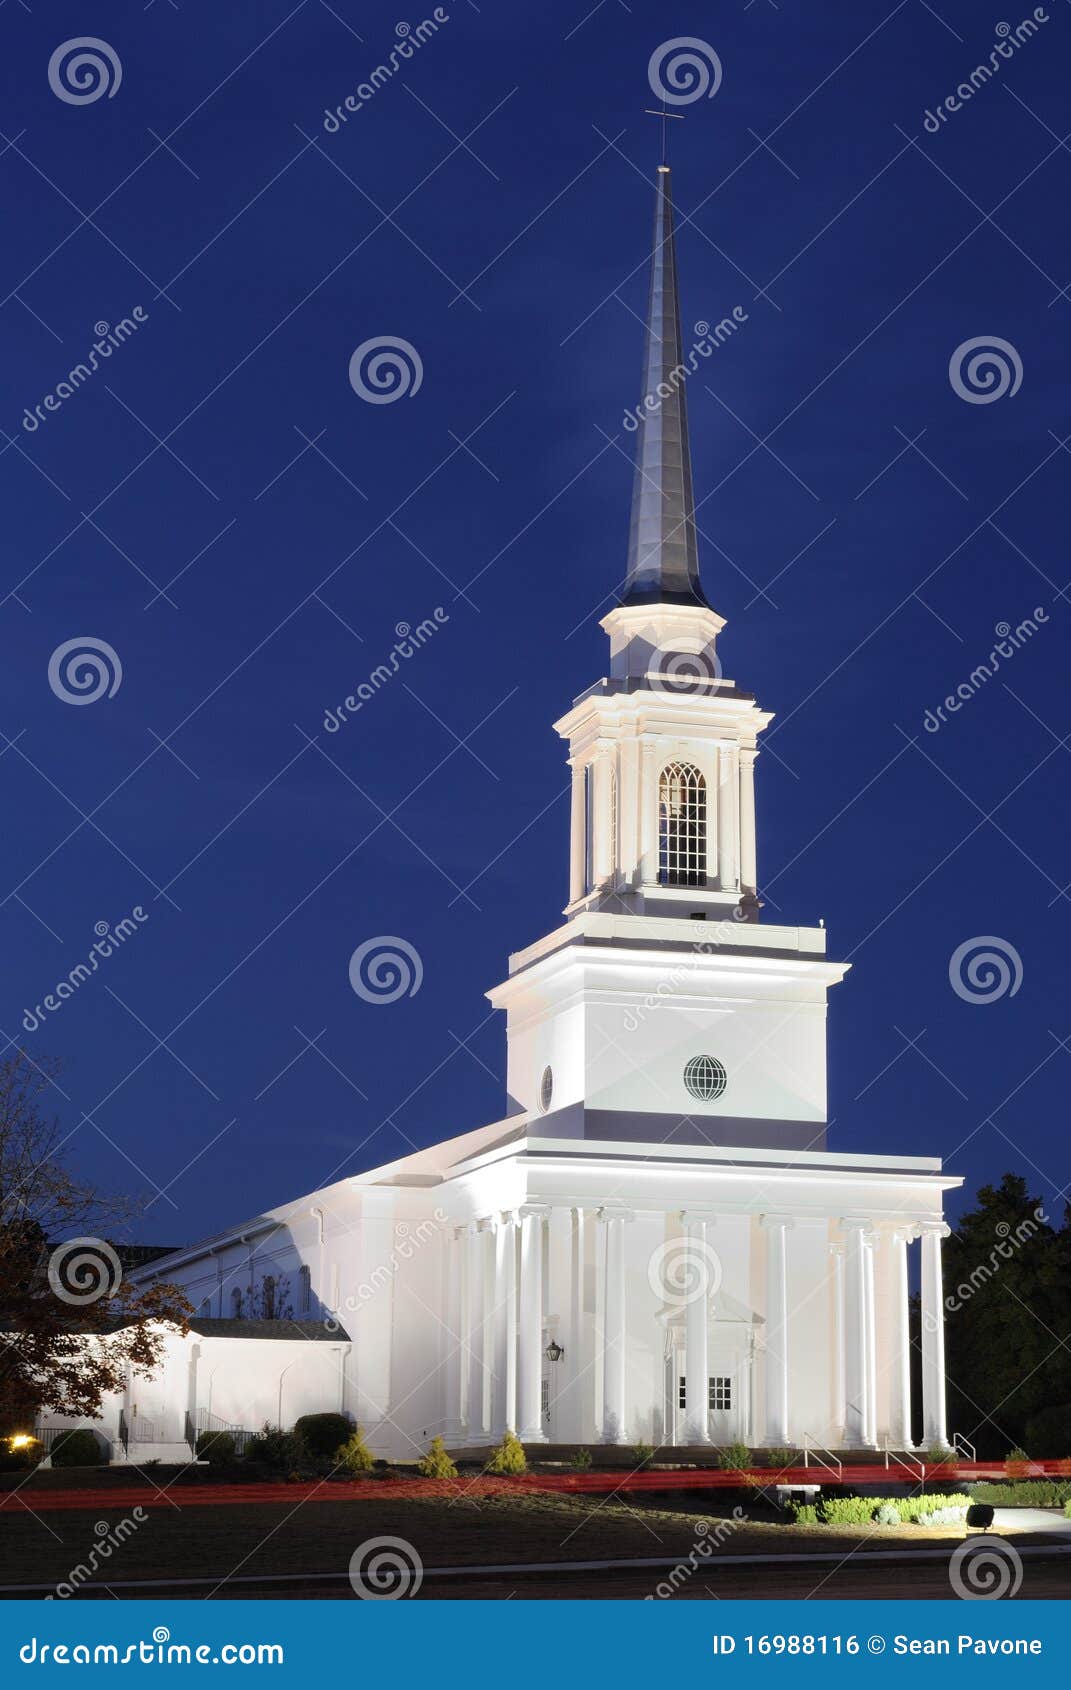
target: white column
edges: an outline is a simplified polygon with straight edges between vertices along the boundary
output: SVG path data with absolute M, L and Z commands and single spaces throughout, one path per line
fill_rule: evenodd
M 767 1277 L 765 1338 L 766 1348 L 766 1444 L 785 1446 L 789 1441 L 789 1341 L 787 1235 L 794 1224 L 789 1217 L 765 1214 L 760 1221 L 767 1234 Z
M 737 889 L 736 849 L 737 781 L 734 749 L 723 744 L 718 753 L 717 823 L 718 839 L 719 888 L 724 891 Z
M 708 1333 L 710 1274 L 705 1217 L 684 1211 L 682 1215 L 687 1250 L 684 1277 L 686 1284 L 685 1418 L 684 1439 L 689 1444 L 710 1443 Z
M 619 760 L 618 828 L 619 833 L 618 852 L 621 879 L 627 885 L 635 887 L 639 881 L 640 846 L 639 841 L 639 785 L 640 755 L 638 741 L 625 740 L 620 743 Z
M 572 1210 L 571 1258 L 570 1351 L 566 1358 L 572 1382 L 570 1397 L 571 1413 L 576 1439 L 583 1444 L 593 1436 L 594 1418 L 591 1405 L 594 1399 L 594 1370 L 589 1364 L 589 1350 L 584 1302 L 588 1227 L 588 1216 L 583 1208 Z
M 633 1217 L 623 1211 L 604 1209 L 599 1211 L 605 1253 L 605 1288 L 604 1411 L 603 1442 L 621 1445 L 627 1441 L 627 1327 L 625 1273 L 625 1225 Z
M 870 1443 L 872 1378 L 868 1340 L 873 1333 L 873 1276 L 868 1271 L 868 1260 L 871 1247 L 871 1223 L 868 1219 L 846 1218 L 841 1222 L 845 1237 L 845 1317 L 844 1334 L 845 1356 L 845 1412 L 844 1443 L 847 1448 L 861 1448 Z
M 457 1441 L 463 1434 L 464 1428 L 461 1381 L 463 1368 L 464 1342 L 462 1251 L 464 1247 L 462 1229 L 452 1228 L 447 1233 L 445 1245 L 445 1290 L 444 1373 L 442 1431 L 448 1441 Z
M 742 746 L 739 751 L 740 831 L 740 872 L 741 890 L 745 896 L 754 897 L 757 891 L 757 865 L 754 772 L 754 766 L 757 753 L 755 749 Z
M 518 1335 L 517 1400 L 519 1426 L 517 1430 L 522 1442 L 527 1443 L 546 1441 L 542 1418 L 541 1389 L 543 1373 L 543 1239 L 546 1208 L 527 1206 L 521 1209 L 520 1286 Z
M 944 1222 L 927 1222 L 922 1224 L 921 1267 L 921 1343 L 922 1359 L 923 1443 L 926 1448 L 947 1444 L 942 1273 L 941 1264 L 941 1240 L 951 1231 Z
M 610 801 L 611 752 L 605 742 L 599 742 L 596 748 L 597 754 L 591 766 L 592 794 L 591 812 L 592 832 L 591 853 L 593 886 L 602 886 L 611 878 L 610 846 L 611 840 Z
M 640 827 L 641 883 L 649 887 L 658 883 L 658 784 L 657 745 L 651 741 L 642 741 L 640 748 Z
M 832 1422 L 835 1441 L 843 1438 L 845 1423 L 845 1293 L 844 1248 L 843 1244 L 833 1243 L 829 1249 L 834 1277 L 833 1314 L 834 1324 L 832 1349 L 833 1361 Z
M 877 1447 L 877 1308 L 875 1290 L 875 1236 L 872 1231 L 865 1239 L 864 1267 L 865 1275 L 865 1348 L 867 1379 L 865 1430 L 867 1445 Z
M 489 1440 L 489 1377 L 488 1358 L 490 1339 L 488 1319 L 488 1248 L 491 1243 L 487 1221 L 471 1222 L 466 1234 L 469 1346 L 468 1361 L 469 1369 L 467 1442 L 480 1447 Z
M 570 856 L 570 903 L 575 903 L 586 894 L 586 781 L 585 768 L 575 759 L 572 763 Z
M 517 1421 L 517 1215 L 508 1211 L 498 1218 L 495 1232 L 493 1404 L 491 1434 L 497 1442 L 507 1430 L 515 1430 Z
M 913 1226 L 895 1228 L 890 1237 L 891 1285 L 889 1289 L 891 1370 L 889 1431 L 892 1444 L 899 1449 L 912 1448 L 912 1426 L 910 1365 L 909 1292 L 907 1246 L 919 1231 Z

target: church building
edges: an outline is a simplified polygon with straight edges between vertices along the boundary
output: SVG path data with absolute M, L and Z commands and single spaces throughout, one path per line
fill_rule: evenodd
M 561 924 L 510 956 L 507 976 L 487 994 L 506 1019 L 507 1096 L 502 1119 L 304 1196 L 137 1270 L 134 1279 L 178 1282 L 198 1312 L 154 1379 L 136 1378 L 100 1422 L 110 1440 L 121 1422 L 140 1457 L 173 1450 L 199 1428 L 292 1424 L 298 1413 L 340 1408 L 361 1426 L 377 1455 L 412 1461 L 438 1432 L 452 1451 L 485 1451 L 510 1428 L 528 1445 L 655 1445 L 698 1453 L 731 1443 L 823 1451 L 923 1448 L 946 1441 L 941 1249 L 944 1193 L 962 1183 L 930 1156 L 856 1154 L 826 1144 L 827 998 L 848 968 L 827 956 L 824 927 L 776 925 L 761 918 L 755 802 L 756 757 L 771 715 L 722 671 L 723 619 L 708 602 L 699 576 L 669 169 L 659 169 L 627 572 L 619 604 L 603 618 L 610 666 L 556 722 L 572 773 L 568 901 Z M 921 1254 L 921 1399 L 913 1402 L 908 1280 L 915 1247 Z

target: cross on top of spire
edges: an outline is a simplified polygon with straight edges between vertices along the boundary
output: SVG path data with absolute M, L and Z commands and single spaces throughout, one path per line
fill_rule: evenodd
M 653 115 L 661 119 L 662 124 L 661 133 L 661 168 L 668 169 L 668 143 L 666 125 L 667 120 L 678 120 L 683 121 L 684 113 L 672 113 L 668 111 L 665 99 L 664 98 L 660 109 L 645 108 L 645 115 Z

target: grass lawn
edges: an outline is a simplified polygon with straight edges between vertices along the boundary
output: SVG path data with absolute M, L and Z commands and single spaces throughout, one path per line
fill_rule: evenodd
M 952 1545 L 964 1535 L 956 1528 L 793 1527 L 758 1517 L 735 1523 L 721 1498 L 675 1497 L 667 1508 L 657 1500 L 534 1494 L 469 1499 L 405 1498 L 183 1507 L 183 1491 L 175 1488 L 176 1507 L 152 1510 L 95 1574 L 91 1584 L 98 1589 L 115 1580 L 293 1573 L 344 1573 L 353 1552 L 369 1538 L 391 1536 L 407 1540 L 427 1567 L 666 1557 L 686 1559 L 697 1543 L 712 1540 L 709 1567 L 722 1555 L 885 1548 L 911 1544 Z M 37 1514 L 6 1510 L 0 1520 L 0 1585 L 59 1583 L 88 1556 L 105 1521 L 113 1531 L 130 1507 L 69 1512 L 47 1511 L 47 1486 L 28 1485 L 21 1493 Z

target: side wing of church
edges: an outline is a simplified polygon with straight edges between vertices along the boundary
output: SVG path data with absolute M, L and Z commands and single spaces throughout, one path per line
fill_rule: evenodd
M 760 918 L 754 785 L 759 739 L 772 717 L 722 672 L 718 643 L 725 622 L 708 603 L 698 574 L 669 169 L 659 175 L 641 409 L 625 592 L 602 624 L 610 640 L 609 674 L 583 693 L 557 724 L 572 770 L 570 893 L 561 926 L 510 957 L 508 977 L 487 995 L 507 1019 L 507 1112 L 502 1120 L 321 1190 L 144 1268 L 139 1276 L 182 1284 L 199 1315 L 153 1380 L 134 1379 L 104 1421 L 154 1428 L 144 1445 L 172 1446 L 191 1426 L 291 1424 L 299 1413 L 341 1408 L 361 1425 L 378 1455 L 413 1460 L 439 1432 L 453 1449 L 484 1450 L 511 1428 L 528 1444 L 782 1447 L 857 1450 L 946 1442 L 941 1255 L 943 1193 L 959 1185 L 932 1157 L 852 1155 L 826 1146 L 826 998 L 848 967 L 827 958 L 824 928 L 774 925 Z M 921 1251 L 921 1402 L 912 1403 L 908 1253 Z

